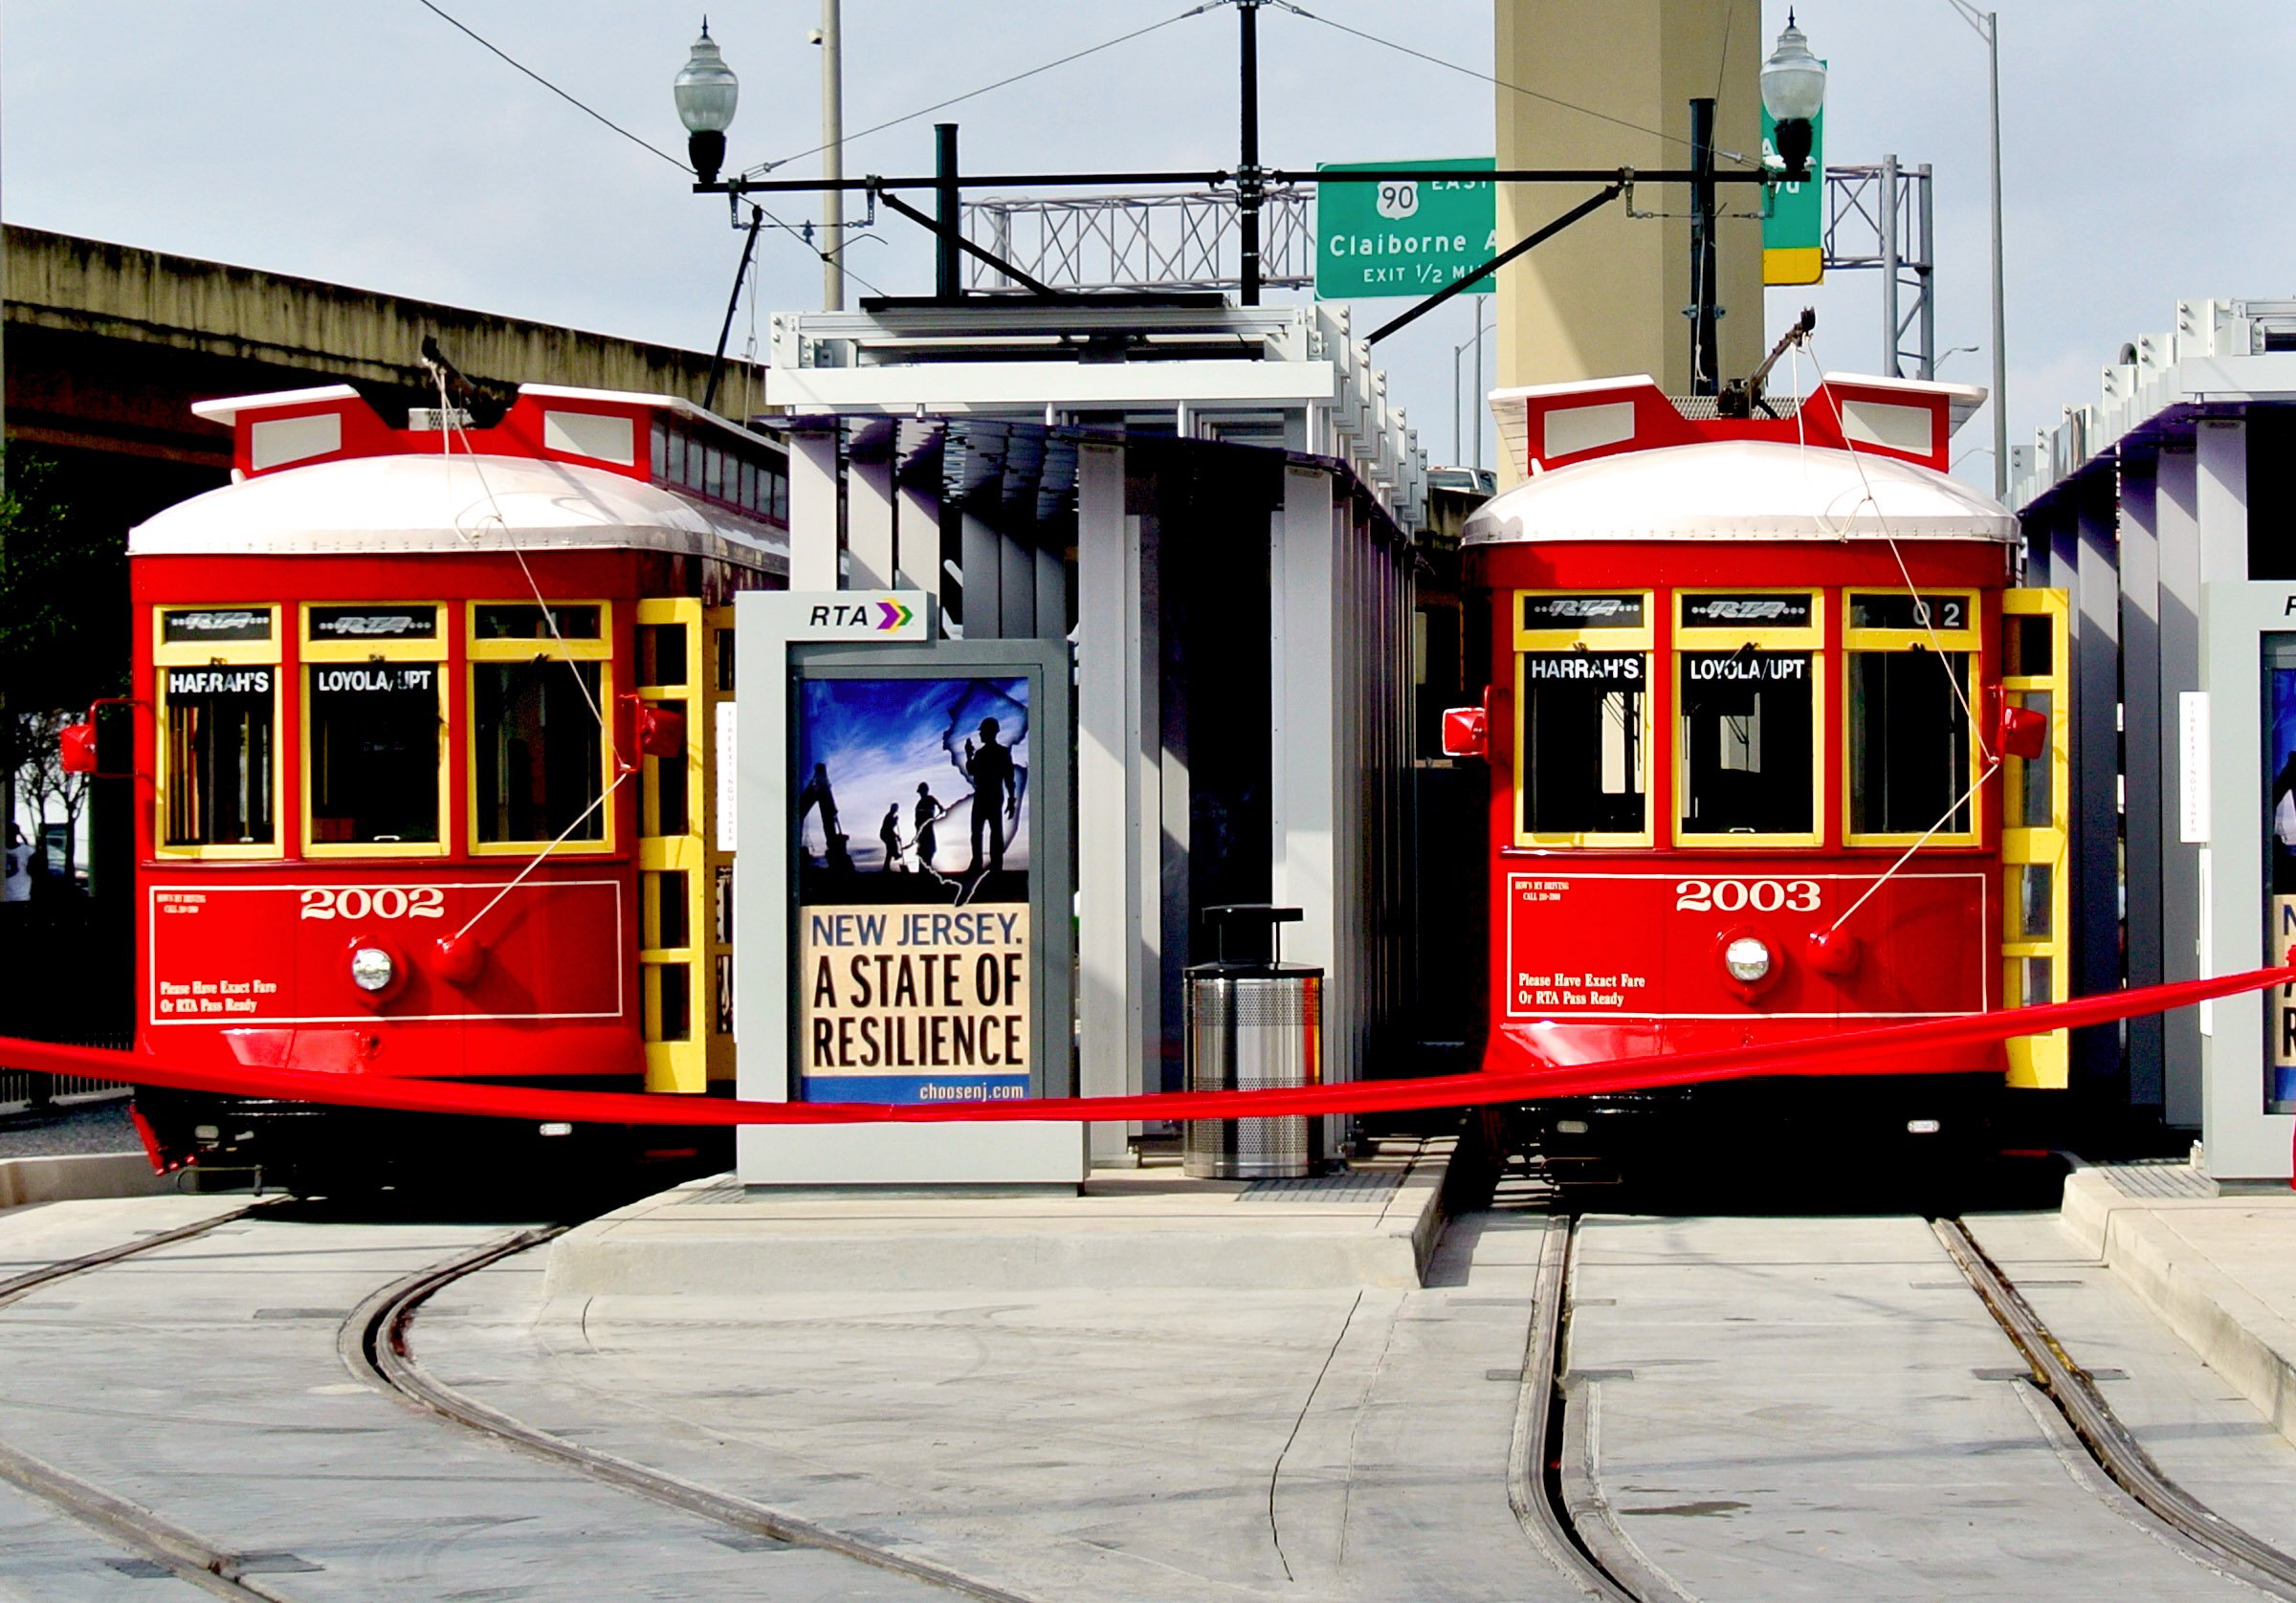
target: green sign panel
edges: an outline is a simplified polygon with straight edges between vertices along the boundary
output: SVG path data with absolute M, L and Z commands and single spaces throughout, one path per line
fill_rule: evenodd
M 1497 253 L 1494 184 L 1474 174 L 1491 172 L 1496 162 L 1489 158 L 1443 161 L 1319 165 L 1319 173 L 1408 170 L 1427 177 L 1354 183 L 1324 183 L 1318 187 L 1315 293 L 1318 299 L 1349 299 L 1379 296 L 1423 296 L 1436 293 L 1486 263 Z M 1489 276 L 1462 293 L 1491 294 L 1496 280 Z
M 1812 121 L 1812 147 L 1809 159 L 1810 178 L 1800 183 L 1776 185 L 1763 231 L 1763 283 L 1776 286 L 1817 284 L 1822 280 L 1823 190 L 1823 109 Z M 1762 149 L 1766 159 L 1777 156 L 1775 122 L 1764 107 L 1761 116 Z

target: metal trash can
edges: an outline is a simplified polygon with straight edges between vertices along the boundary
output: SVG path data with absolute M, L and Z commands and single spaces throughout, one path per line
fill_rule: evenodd
M 1186 1066 L 1190 1090 L 1208 1091 L 1299 1087 L 1320 1083 L 1323 1062 L 1321 1021 L 1322 969 L 1278 961 L 1277 927 L 1301 918 L 1300 910 L 1261 905 L 1222 905 L 1203 909 L 1203 918 L 1213 935 L 1216 959 L 1186 970 Z M 1313 1175 L 1321 1163 L 1322 1118 L 1303 1115 L 1225 1120 L 1190 1120 L 1184 1129 L 1183 1170 L 1189 1177 L 1231 1179 L 1290 1178 Z

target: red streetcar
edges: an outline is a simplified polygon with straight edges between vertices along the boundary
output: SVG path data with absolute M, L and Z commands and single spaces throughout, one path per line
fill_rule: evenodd
M 234 430 L 233 483 L 159 514 L 133 533 L 139 1049 L 178 1062 L 700 1093 L 731 1075 L 729 844 L 718 832 L 710 739 L 734 685 L 730 601 L 737 589 L 786 584 L 786 460 L 776 443 L 672 398 L 530 385 L 483 428 L 442 406 L 393 428 L 352 388 L 338 386 L 202 404 L 197 412 Z M 156 1162 L 256 1165 L 291 1185 L 434 1158 L 420 1148 L 445 1127 L 297 1105 L 145 1090 L 136 1108 Z
M 2010 513 L 1948 474 L 1948 439 L 1983 392 L 1938 384 L 1831 376 L 1784 417 L 1688 415 L 1645 378 L 1514 389 L 1492 400 L 1528 480 L 1477 510 L 1463 531 L 1465 585 L 1489 610 L 1490 676 L 1482 707 L 1446 715 L 1446 750 L 1489 758 L 1490 940 L 1485 1067 L 1519 1070 L 1753 1044 L 2064 998 L 2064 594 L 2014 587 L 2019 532 Z M 1830 1137 L 1858 1116 L 1899 1137 L 1964 1128 L 1981 1111 L 1970 1094 L 2065 1084 L 2065 1042 L 2058 1035 L 1899 1065 L 1957 1074 L 1768 1082 L 1542 1106 L 1552 1141 L 1625 1136 L 1624 1116 L 1752 1098 L 1764 1115 L 1816 1113 Z

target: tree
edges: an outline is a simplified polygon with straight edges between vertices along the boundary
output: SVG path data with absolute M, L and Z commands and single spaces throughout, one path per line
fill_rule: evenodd
M 19 447 L 5 451 L 5 492 L 0 494 L 0 704 L 8 713 L 0 721 L 0 768 L 30 794 L 66 804 L 55 747 L 55 730 L 99 696 L 122 693 L 129 678 L 126 552 L 117 533 L 77 514 L 62 491 L 57 464 Z M 85 799 L 85 780 L 75 780 L 67 816 L 75 820 Z
M 61 822 L 66 825 L 65 878 L 68 884 L 75 872 L 78 820 L 88 799 L 89 776 L 68 774 L 62 769 L 57 736 L 63 728 L 84 721 L 85 713 L 50 712 L 17 714 L 15 721 L 23 740 L 21 759 L 15 772 L 16 784 L 40 823 Z

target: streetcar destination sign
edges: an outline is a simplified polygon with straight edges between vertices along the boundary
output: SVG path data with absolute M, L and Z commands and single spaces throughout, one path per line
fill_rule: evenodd
M 1426 174 L 1422 178 L 1318 185 L 1315 294 L 1319 300 L 1430 295 L 1465 276 L 1496 254 L 1495 187 L 1486 176 L 1496 165 L 1490 158 L 1418 162 L 1318 165 L 1321 173 L 1404 169 Z M 1490 294 L 1495 290 L 1495 279 L 1488 276 L 1462 293 Z

